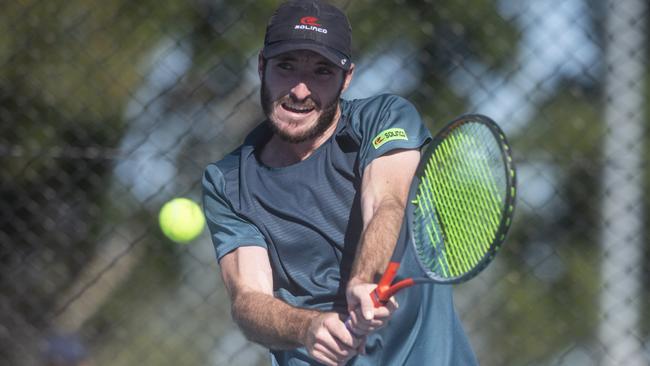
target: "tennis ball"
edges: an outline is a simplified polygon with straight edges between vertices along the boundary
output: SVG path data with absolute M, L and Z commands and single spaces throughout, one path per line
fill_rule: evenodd
M 205 225 L 205 219 L 201 209 L 198 204 L 191 200 L 186 198 L 174 198 L 162 206 L 159 215 L 159 224 L 163 233 L 170 239 L 178 243 L 186 243 L 191 241 L 197 237 L 202 231 Z

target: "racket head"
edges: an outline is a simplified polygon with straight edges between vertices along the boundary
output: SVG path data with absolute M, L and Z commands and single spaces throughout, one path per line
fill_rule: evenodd
M 433 139 L 422 155 L 409 195 L 406 224 L 419 265 L 429 280 L 439 283 L 458 283 L 471 279 L 484 269 L 494 258 L 505 239 L 513 218 L 516 198 L 516 175 L 510 148 L 504 133 L 494 121 L 484 115 L 472 114 L 462 116 L 449 123 Z

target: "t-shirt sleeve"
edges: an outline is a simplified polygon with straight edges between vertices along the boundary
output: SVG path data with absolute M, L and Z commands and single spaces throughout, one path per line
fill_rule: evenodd
M 258 246 L 267 248 L 264 237 L 256 226 L 236 213 L 233 208 L 225 193 L 225 180 L 223 175 L 219 168 L 215 165 L 209 165 L 205 170 L 202 181 L 203 189 L 203 203 L 206 220 L 218 260 L 230 252 L 242 246 Z
M 361 145 L 359 157 L 361 171 L 376 158 L 396 149 L 419 149 L 430 140 L 431 136 L 429 131 L 423 124 L 419 113 L 412 103 L 401 97 L 393 95 L 383 95 L 372 99 L 358 109 L 353 118 L 357 125 L 358 131 L 361 136 Z

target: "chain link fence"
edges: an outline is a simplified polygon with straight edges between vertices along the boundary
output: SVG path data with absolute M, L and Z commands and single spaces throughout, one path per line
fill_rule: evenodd
M 0 25 L 0 365 L 74 364 L 109 365 L 267 365 L 267 351 L 246 341 L 230 318 L 228 301 L 207 231 L 187 246 L 172 243 L 160 233 L 156 213 L 167 199 L 182 196 L 200 201 L 200 178 L 204 167 L 237 146 L 248 131 L 261 120 L 257 58 L 268 17 L 279 2 L 264 0 L 103 0 L 22 0 L 3 3 Z M 500 257 L 483 275 L 455 289 L 456 304 L 481 365 L 650 365 L 650 247 L 647 240 L 648 174 L 648 68 L 647 1 L 387 0 L 332 1 L 347 11 L 353 26 L 355 77 L 345 98 L 359 98 L 386 92 L 398 93 L 415 103 L 432 132 L 460 113 L 477 112 L 492 116 L 509 134 L 520 175 L 518 209 L 514 226 Z

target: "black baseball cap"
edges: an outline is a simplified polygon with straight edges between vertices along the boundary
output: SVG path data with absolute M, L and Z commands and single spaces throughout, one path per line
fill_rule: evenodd
M 345 70 L 349 70 L 351 66 L 351 26 L 345 14 L 334 6 L 323 1 L 313 0 L 296 0 L 286 2 L 279 6 L 270 19 L 266 29 L 266 33 L 262 55 L 268 59 L 289 51 L 298 50 L 310 50 L 320 54 L 339 67 Z

